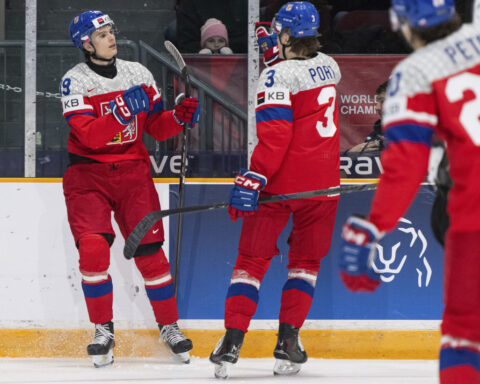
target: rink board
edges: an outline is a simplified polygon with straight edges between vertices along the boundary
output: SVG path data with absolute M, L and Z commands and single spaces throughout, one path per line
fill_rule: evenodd
M 338 251 L 340 227 L 350 213 L 367 213 L 374 192 L 366 192 L 344 195 L 341 199 L 330 253 L 322 261 L 312 308 L 305 328 L 302 332 L 304 343 L 311 357 L 353 358 L 437 358 L 439 337 L 438 326 L 442 310 L 442 288 L 443 258 L 442 249 L 433 238 L 429 226 L 429 217 L 433 196 L 430 186 L 424 185 L 398 229 L 382 240 L 382 257 L 377 266 L 385 282 L 375 294 L 352 294 L 344 288 L 339 278 L 335 256 Z M 0 196 L 2 203 L 0 214 L 1 269 L 0 356 L 56 356 L 61 353 L 83 356 L 85 347 L 92 336 L 84 303 L 78 266 L 78 256 L 69 230 L 60 179 L 0 179 Z M 194 355 L 207 356 L 221 334 L 225 295 L 235 260 L 241 224 L 231 222 L 225 209 L 185 215 L 182 245 L 180 287 L 178 299 L 182 324 L 195 344 Z M 158 349 L 158 335 L 140 275 L 122 255 L 123 240 L 118 236 L 112 248 L 111 276 L 114 282 L 114 315 L 118 338 L 117 354 L 124 356 L 152 356 Z M 271 356 L 274 343 L 281 291 L 287 275 L 288 248 L 286 244 L 289 228 L 289 224 L 277 242 L 281 254 L 274 259 L 262 285 L 258 308 L 242 354 L 253 357 Z M 187 182 L 185 205 L 203 205 L 227 200 L 231 180 L 194 180 Z M 156 184 L 163 208 L 176 207 L 177 180 L 159 179 Z M 176 216 L 164 221 L 168 241 L 166 251 L 173 257 L 176 232 Z M 68 351 L 61 348 L 69 342 Z

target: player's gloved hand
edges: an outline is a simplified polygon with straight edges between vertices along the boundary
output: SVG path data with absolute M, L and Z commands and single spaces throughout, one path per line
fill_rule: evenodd
M 342 242 L 340 250 L 340 256 L 339 265 L 341 278 L 344 284 L 350 291 L 357 292 L 365 291 L 372 292 L 380 285 L 380 276 L 373 270 L 373 263 L 376 256 L 376 244 L 383 235 L 374 224 L 363 218 L 356 216 L 350 216 L 344 225 L 342 232 Z
M 255 31 L 258 43 L 260 50 L 264 57 L 264 62 L 266 66 L 271 66 L 281 61 L 279 57 L 279 51 L 276 32 L 270 33 L 269 31 L 271 23 L 267 22 L 257 22 L 255 25 Z
M 124 125 L 128 124 L 134 116 L 141 112 L 149 112 L 149 99 L 144 89 L 139 85 L 130 88 L 121 95 L 116 96 L 115 100 L 110 102 L 110 109 L 119 122 Z
M 239 218 L 253 214 L 258 208 L 258 200 L 260 191 L 264 188 L 267 183 L 266 177 L 255 172 L 245 169 L 241 169 L 239 174 L 235 178 L 234 185 L 230 194 L 228 211 L 232 220 L 235 221 Z
M 188 123 L 187 126 L 188 128 L 192 128 L 198 123 L 199 119 L 200 108 L 200 104 L 196 98 L 191 97 L 187 97 L 182 93 L 177 96 L 175 101 L 175 105 L 173 115 L 174 118 L 178 124 Z

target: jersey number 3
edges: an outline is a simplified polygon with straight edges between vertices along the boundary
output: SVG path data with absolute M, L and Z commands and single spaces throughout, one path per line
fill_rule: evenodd
M 316 128 L 318 132 L 321 137 L 333 137 L 337 129 L 334 120 L 334 116 L 336 96 L 336 91 L 335 87 L 329 86 L 321 89 L 317 99 L 318 104 L 323 108 L 326 108 L 324 113 L 324 117 L 316 123 Z
M 472 141 L 476 146 L 480 146 L 480 123 L 479 118 L 480 112 L 480 100 L 476 91 L 476 90 L 480 88 L 480 76 L 469 73 L 464 73 L 450 78 L 447 82 L 445 91 L 448 101 L 454 103 L 463 99 L 465 91 L 469 90 L 473 92 L 475 96 L 475 99 L 464 103 L 459 116 L 459 120 L 465 130 L 470 137 Z

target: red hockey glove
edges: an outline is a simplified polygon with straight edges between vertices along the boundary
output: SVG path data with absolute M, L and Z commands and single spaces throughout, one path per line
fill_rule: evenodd
M 236 221 L 239 218 L 254 214 L 258 207 L 258 200 L 260 191 L 265 187 L 267 180 L 265 176 L 246 169 L 242 169 L 235 179 L 234 185 L 230 194 L 228 211 L 232 221 Z
M 182 93 L 177 96 L 175 101 L 175 105 L 173 115 L 174 118 L 178 124 L 188 123 L 188 128 L 193 128 L 197 124 L 199 120 L 200 104 L 196 98 L 190 97 L 186 98 L 184 94 Z
M 357 292 L 365 291 L 373 293 L 380 284 L 380 275 L 374 271 L 373 265 L 376 255 L 376 244 L 383 235 L 374 224 L 362 218 L 355 216 L 350 216 L 346 222 L 342 231 L 342 242 L 340 251 L 339 264 L 341 278 L 344 284 L 350 291 Z
M 269 33 L 268 31 L 270 28 L 271 23 L 265 22 L 257 22 L 255 25 L 255 31 L 258 43 L 260 50 L 263 54 L 264 58 L 264 62 L 266 66 L 272 66 L 281 61 L 279 57 L 279 51 L 277 39 L 277 32 Z

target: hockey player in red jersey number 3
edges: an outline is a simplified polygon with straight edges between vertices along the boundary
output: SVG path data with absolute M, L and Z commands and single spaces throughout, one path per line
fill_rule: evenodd
M 110 247 L 115 239 L 110 217 L 112 211 L 125 239 L 145 214 L 161 209 L 150 171 L 149 157 L 141 138 L 144 131 L 160 141 L 180 133 L 183 123 L 194 125 L 198 120 L 199 105 L 197 99 L 178 96 L 173 111 L 164 110 L 163 99 L 150 72 L 141 64 L 118 59 L 114 23 L 109 16 L 99 11 L 87 11 L 75 17 L 70 23 L 70 35 L 74 45 L 84 52 L 86 60 L 69 70 L 62 78 L 60 88 L 64 116 L 70 129 L 68 144 L 70 164 L 63 178 L 63 184 L 69 222 L 79 254 L 79 266 L 82 277 L 82 285 L 90 321 L 95 324 L 95 337 L 87 349 L 96 367 L 113 363 L 114 336 L 112 302 L 112 280 L 108 272 L 110 260 Z M 177 324 L 178 316 L 169 264 L 162 249 L 164 231 L 160 220 L 142 241 L 135 256 L 135 264 L 144 278 L 145 286 L 163 341 L 183 362 L 188 362 L 192 343 L 184 337 Z
M 446 142 L 453 186 L 450 192 L 447 211 L 450 217 L 450 226 L 446 234 L 444 276 L 444 309 L 441 328 L 440 384 L 480 384 L 480 190 L 478 186 L 478 176 L 480 172 L 480 30 L 471 24 L 461 25 L 452 0 L 393 0 L 391 11 L 392 28 L 400 30 L 415 52 L 398 64 L 391 76 L 383 111 L 383 129 L 388 145 L 381 158 L 383 170 L 368 218 L 352 216 L 347 220 L 342 233 L 343 242 L 340 255 L 341 279 L 351 291 L 374 291 L 380 283 L 379 276 L 374 272 L 371 262 L 376 256 L 376 244 L 386 232 L 392 230 L 410 205 L 427 173 L 431 139 L 434 133 Z
M 259 141 L 252 154 L 250 169 L 237 174 L 230 198 L 229 212 L 232 219 L 244 218 L 236 263 L 233 270 L 225 306 L 225 323 L 226 333 L 210 356 L 211 362 L 215 363 L 215 376 L 224 378 L 228 376 L 228 366 L 236 361 L 251 319 L 256 310 L 261 282 L 273 257 L 279 253 L 275 243 L 292 214 L 293 226 L 289 239 L 288 279 L 283 286 L 280 311 L 278 340 L 274 352 L 276 360 L 274 370 L 275 374 L 292 374 L 298 372 L 301 364 L 306 362 L 307 355 L 297 335 L 310 310 L 321 259 L 328 253 L 337 209 L 338 195 L 257 205 L 259 195 L 272 195 L 339 187 L 339 139 L 336 89 L 341 77 L 338 65 L 332 58 L 319 52 L 318 32 L 319 16 L 314 6 L 308 2 L 289 2 L 280 9 L 273 24 L 274 33 L 269 33 L 264 26 L 257 26 L 257 37 L 267 65 L 277 63 L 264 69 L 259 78 L 256 105 L 256 127 Z

